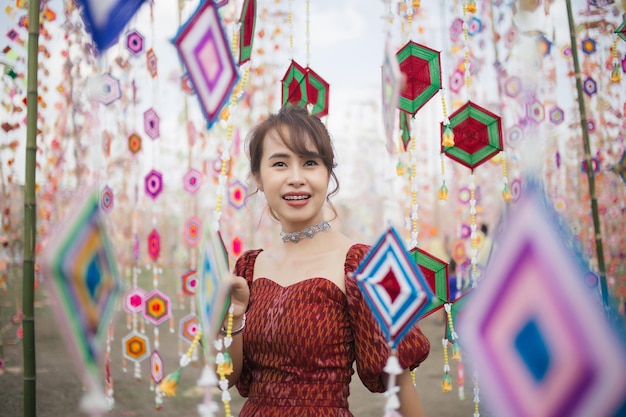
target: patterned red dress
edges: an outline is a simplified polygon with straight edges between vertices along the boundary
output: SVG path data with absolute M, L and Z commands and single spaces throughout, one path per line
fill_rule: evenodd
M 251 291 L 246 324 L 243 334 L 243 369 L 236 386 L 241 395 L 248 398 L 238 417 L 260 416 L 265 417 L 352 417 L 348 407 L 349 385 L 353 372 L 353 365 L 356 360 L 358 376 L 371 392 L 385 392 L 381 378 L 390 350 L 354 279 L 349 273 L 355 271 L 369 249 L 368 245 L 356 244 L 349 249 L 345 262 L 346 282 L 346 295 L 331 281 L 321 277 L 315 277 L 284 287 L 267 278 L 252 280 L 255 260 L 261 250 L 246 251 L 237 261 L 234 273 L 247 279 Z M 397 354 L 402 367 L 414 369 L 428 356 L 431 344 L 416 325 L 400 342 Z

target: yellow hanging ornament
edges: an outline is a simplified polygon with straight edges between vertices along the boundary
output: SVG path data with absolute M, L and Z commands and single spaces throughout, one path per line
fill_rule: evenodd
M 445 184 L 445 180 L 444 182 L 440 188 L 438 194 L 438 199 L 441 200 L 448 200 L 448 190 Z
M 448 124 L 444 126 L 444 131 L 442 135 L 442 145 L 445 147 L 451 147 L 455 145 L 453 129 L 451 128 L 449 124 Z
M 619 66 L 617 62 L 614 62 L 613 66 L 613 70 L 612 70 L 610 79 L 612 83 L 619 83 L 621 80 L 621 72 Z
M 467 12 L 471 13 L 475 13 L 477 9 L 477 6 L 475 0 L 469 0 L 466 7 Z

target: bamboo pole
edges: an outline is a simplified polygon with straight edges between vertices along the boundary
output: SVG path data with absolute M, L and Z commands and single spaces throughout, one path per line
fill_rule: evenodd
M 608 290 L 607 286 L 601 229 L 595 185 L 595 178 L 594 174 L 590 147 L 588 127 L 580 68 L 578 57 L 578 48 L 571 3 L 571 0 L 566 0 L 572 54 L 575 76 L 577 92 L 577 98 L 579 109 L 586 168 L 593 220 L 594 228 L 596 250 L 601 289 L 601 293 L 604 306 L 608 309 Z
M 36 197 L 35 193 L 36 171 L 36 145 L 38 113 L 38 52 L 40 0 L 30 0 L 29 11 L 28 57 L 27 74 L 27 120 L 24 203 L 24 246 L 22 299 L 23 317 L 23 359 L 24 363 L 23 380 L 23 417 L 36 417 L 36 366 L 35 343 L 34 290 L 36 224 Z

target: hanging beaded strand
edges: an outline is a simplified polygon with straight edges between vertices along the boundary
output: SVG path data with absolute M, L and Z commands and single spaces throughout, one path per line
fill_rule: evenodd
M 501 151 L 501 164 L 502 168 L 503 186 L 502 196 L 504 201 L 507 202 L 511 201 L 513 197 L 508 183 L 506 156 L 505 151 Z
M 464 78 L 466 90 L 466 101 L 469 101 L 470 97 L 470 88 L 471 84 L 470 73 L 470 50 L 469 45 L 468 26 L 468 12 L 472 13 L 476 11 L 476 3 L 470 0 L 469 2 L 464 2 L 462 7 L 463 9 L 463 26 L 464 48 L 464 54 L 465 58 L 464 63 Z
M 470 175 L 470 182 L 469 186 L 470 190 L 470 205 L 471 227 L 471 278 L 472 288 L 475 288 L 477 284 L 476 280 L 477 280 L 478 269 L 477 268 L 477 257 L 478 247 L 477 243 L 476 222 L 476 210 L 475 187 L 475 177 L 473 171 Z
M 621 79 L 621 71 L 619 63 L 617 48 L 618 37 L 616 35 L 614 38 L 612 50 L 613 60 L 613 67 L 610 79 L 612 83 L 620 83 Z
M 411 189 L 411 215 L 410 213 L 411 227 L 410 231 L 411 233 L 410 248 L 417 248 L 418 244 L 418 237 L 419 233 L 418 226 L 418 221 L 419 217 L 418 213 L 419 205 L 417 199 L 417 193 L 418 189 L 416 172 L 417 168 L 417 163 L 416 140 L 415 135 L 411 135 L 411 165 L 409 181 Z M 414 127 L 412 129 L 413 132 Z
M 233 369 L 232 360 L 228 352 L 228 350 L 232 342 L 233 321 L 234 317 L 233 312 L 234 308 L 232 304 L 229 308 L 227 316 L 226 333 L 223 339 L 217 339 L 215 345 L 218 351 L 215 361 L 217 367 L 216 372 L 219 379 L 218 383 L 222 392 L 221 397 L 224 407 L 225 417 L 232 417 L 230 404 L 231 398 L 228 388 L 228 381 L 226 377 L 232 373 Z
M 445 97 L 445 89 L 440 90 L 443 116 L 443 125 L 444 127 L 442 137 L 442 147 L 451 147 L 455 145 L 454 138 L 454 134 L 452 129 L 450 126 L 450 122 L 448 117 L 447 108 Z M 441 170 L 442 184 L 437 195 L 439 200 L 448 200 L 448 189 L 446 185 L 444 152 L 440 152 L 440 158 Z

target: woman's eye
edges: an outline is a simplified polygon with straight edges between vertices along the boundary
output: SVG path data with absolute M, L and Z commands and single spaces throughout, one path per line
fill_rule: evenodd
M 277 162 L 272 165 L 274 167 L 282 167 L 286 166 L 284 162 Z
M 305 165 L 308 166 L 313 166 L 318 165 L 318 162 L 314 160 L 310 160 L 306 161 Z

